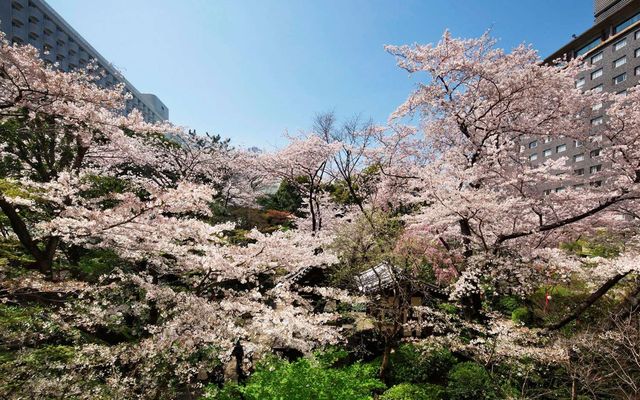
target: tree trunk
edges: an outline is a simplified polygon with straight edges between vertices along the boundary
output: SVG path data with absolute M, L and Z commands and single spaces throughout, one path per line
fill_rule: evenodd
M 462 302 L 465 307 L 465 316 L 469 319 L 477 318 L 480 314 L 480 311 L 482 307 L 482 300 L 479 292 L 474 292 L 464 298 Z M 462 236 L 463 236 L 463 248 L 464 246 L 463 256 L 465 260 L 469 258 L 473 255 L 473 251 L 471 239 L 472 233 L 469 220 L 465 219 L 460 219 L 459 224 Z
M 381 364 L 379 370 L 379 378 L 384 382 L 387 374 L 391 351 L 393 346 L 391 341 L 386 341 L 382 359 Z
M 0 208 L 7 217 L 11 225 L 12 229 L 27 252 L 36 260 L 35 264 L 40 272 L 47 275 L 52 279 L 52 266 L 55 253 L 59 244 L 59 238 L 55 237 L 50 237 L 47 241 L 44 250 L 41 250 L 33 239 L 25 223 L 16 210 L 14 206 L 2 197 L 0 197 Z
M 628 272 L 622 274 L 618 274 L 608 280 L 575 309 L 573 312 L 557 323 L 550 326 L 546 330 L 557 330 L 562 328 L 579 317 L 587 309 L 603 296 L 620 281 L 630 273 Z

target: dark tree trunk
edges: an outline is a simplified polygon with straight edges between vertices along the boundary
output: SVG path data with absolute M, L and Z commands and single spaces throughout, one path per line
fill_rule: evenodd
M 628 272 L 622 274 L 618 274 L 608 280 L 575 309 L 573 312 L 557 323 L 547 328 L 549 330 L 556 330 L 560 329 L 581 316 L 583 312 L 587 309 L 603 296 L 620 281 L 630 273 Z
M 474 292 L 466 296 L 462 301 L 462 302 L 465 307 L 465 316 L 470 319 L 476 318 L 480 315 L 480 311 L 482 307 L 482 300 L 479 292 L 480 288 L 476 287 Z M 473 251 L 471 239 L 472 233 L 469 220 L 465 219 L 460 219 L 459 224 L 463 240 L 463 245 L 464 249 L 463 254 L 465 260 L 469 258 L 473 255 Z
M 389 364 L 391 351 L 393 347 L 391 341 L 386 341 L 385 346 L 383 353 L 382 359 L 379 370 L 379 378 L 383 381 L 385 381 L 388 372 L 388 368 Z
M 0 196 L 0 208 L 9 220 L 13 231 L 26 251 L 36 260 L 35 265 L 40 272 L 47 275 L 52 279 L 52 266 L 55 253 L 59 244 L 59 238 L 55 237 L 50 237 L 46 242 L 44 250 L 39 248 L 36 241 L 34 241 L 25 223 L 12 204 Z

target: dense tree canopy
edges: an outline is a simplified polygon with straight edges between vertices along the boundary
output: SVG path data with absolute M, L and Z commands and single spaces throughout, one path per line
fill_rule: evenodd
M 639 394 L 637 307 L 640 302 L 638 241 L 640 186 L 640 91 L 634 87 L 624 96 L 576 90 L 574 76 L 590 67 L 579 59 L 546 66 L 527 45 L 506 53 L 487 35 L 474 39 L 455 39 L 447 31 L 437 45 L 387 46 L 401 67 L 421 81 L 384 127 L 353 118 L 340 125 L 333 113 L 317 115 L 311 130 L 291 138 L 286 147 L 271 153 L 247 152 L 216 135 L 200 135 L 169 124 L 147 124 L 137 111 L 125 116 L 123 87 L 99 88 L 94 67 L 64 73 L 41 61 L 35 48 L 2 43 L 0 54 L 0 338 L 0 398 L 190 398 L 201 395 L 211 398 L 276 398 L 301 395 L 300 385 L 311 385 L 320 398 L 331 398 L 331 382 L 345 397 L 366 399 L 395 384 L 382 398 L 562 398 L 576 398 L 578 392 L 596 398 L 633 398 Z M 527 142 L 556 136 L 579 141 L 605 166 L 589 179 L 575 176 L 567 159 L 533 162 L 520 150 Z M 327 362 L 318 357 L 290 361 L 263 357 L 269 353 L 296 359 L 328 344 L 345 346 L 349 355 Z M 267 227 L 237 218 L 238 211 L 273 213 Z M 606 104 L 604 124 L 593 129 L 589 116 Z M 222 388 L 225 379 L 240 380 L 241 386 Z M 414 348 L 400 343 L 409 336 L 420 343 Z M 588 349 L 590 342 L 602 343 L 599 349 Z

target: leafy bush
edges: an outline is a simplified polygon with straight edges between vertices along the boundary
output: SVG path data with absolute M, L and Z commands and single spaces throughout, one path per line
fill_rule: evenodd
M 428 348 L 423 348 L 410 344 L 403 344 L 391 355 L 390 362 L 390 381 L 396 384 L 403 383 L 425 383 L 431 380 L 440 381 L 442 377 L 447 375 L 448 372 L 457 361 L 448 349 L 442 347 Z
M 221 388 L 214 385 L 210 385 L 205 388 L 204 394 L 201 398 L 201 400 L 243 400 L 241 388 L 235 384 L 228 384 Z
M 258 364 L 256 370 L 250 377 L 245 386 L 238 388 L 246 400 L 304 400 L 308 399 L 321 400 L 367 400 L 372 399 L 372 394 L 374 390 L 384 389 L 385 385 L 376 377 L 377 370 L 373 366 L 359 363 L 340 368 L 335 368 L 317 358 L 302 358 L 294 362 L 271 357 Z M 227 393 L 223 390 L 217 397 L 208 398 L 219 400 L 233 399 L 232 392 Z M 209 397 L 213 393 L 212 389 L 207 393 Z
M 511 318 L 513 322 L 519 324 L 528 325 L 531 321 L 532 317 L 531 313 L 529 309 L 525 307 L 519 307 L 515 309 L 514 309 L 511 314 Z
M 449 381 L 446 392 L 450 400 L 490 400 L 497 399 L 491 378 L 488 373 L 481 365 L 471 362 L 466 362 L 455 365 L 448 375 Z
M 276 192 L 272 194 L 268 194 L 257 198 L 256 202 L 266 210 L 271 210 L 286 211 L 301 216 L 304 214 L 300 209 L 303 203 L 302 195 L 295 185 L 285 180 L 283 180 L 280 184 Z
M 521 305 L 521 300 L 514 296 L 503 296 L 498 300 L 497 305 L 497 309 L 503 312 L 507 313 L 511 313 Z
M 435 385 L 418 385 L 407 383 L 402 383 L 391 388 L 385 392 L 380 398 L 380 400 L 443 400 L 445 397 L 445 390 L 441 386 Z

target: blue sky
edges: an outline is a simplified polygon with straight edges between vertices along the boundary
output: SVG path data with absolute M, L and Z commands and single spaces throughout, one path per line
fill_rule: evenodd
M 572 35 L 585 31 L 592 22 L 592 0 L 387 0 L 111 0 L 98 2 L 83 0 L 46 0 L 54 8 L 104 56 L 119 68 L 140 91 L 156 93 L 169 106 L 171 122 L 231 138 L 236 145 L 253 146 L 270 149 L 283 144 L 282 134 L 309 128 L 315 113 L 332 110 L 344 118 L 357 113 L 381 123 L 405 99 L 415 84 L 383 49 L 384 44 L 427 43 L 437 41 L 447 27 L 457 37 L 476 37 L 490 28 L 502 47 L 511 48 L 522 42 L 531 43 L 544 56 L 569 41 Z

